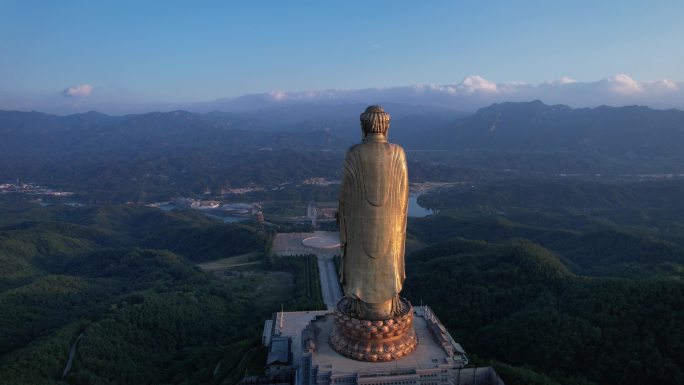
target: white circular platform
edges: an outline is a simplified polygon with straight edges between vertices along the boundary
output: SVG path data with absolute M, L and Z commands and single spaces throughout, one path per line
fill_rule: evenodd
M 316 249 L 334 249 L 340 247 L 340 242 L 337 233 L 330 234 L 323 232 L 320 233 L 316 232 L 314 236 L 308 237 L 302 240 L 302 244 L 305 246 Z

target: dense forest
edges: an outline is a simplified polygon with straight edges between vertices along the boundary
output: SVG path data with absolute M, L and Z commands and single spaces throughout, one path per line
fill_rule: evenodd
M 0 384 L 72 384 L 235 383 L 250 368 L 263 366 L 263 359 L 259 339 L 263 321 L 283 305 L 286 309 L 315 308 L 321 306 L 320 296 L 311 295 L 311 287 L 317 284 L 317 267 L 310 257 L 269 263 L 264 254 L 271 235 L 255 224 L 225 224 L 194 212 L 168 212 L 143 207 L 117 206 L 90 208 L 59 206 L 44 207 L 17 197 L 4 197 L 0 205 L 0 346 Z M 244 254 L 254 254 L 263 262 L 247 271 L 238 270 L 220 277 L 201 271 L 195 262 Z M 69 371 L 64 375 L 70 348 L 76 342 L 75 354 Z
M 441 208 L 440 215 L 410 220 L 409 239 L 415 251 L 407 256 L 407 278 L 405 294 L 415 302 L 421 301 L 431 305 L 458 341 L 482 363 L 494 365 L 507 383 L 592 384 L 683 384 L 684 378 L 684 218 L 682 182 L 646 182 L 638 184 L 555 183 L 527 181 L 515 184 L 445 190 L 423 196 L 422 202 Z
M 422 203 L 439 209 L 439 215 L 409 219 L 405 294 L 412 302 L 429 304 L 478 365 L 493 365 L 508 384 L 683 384 L 684 380 L 684 234 L 683 181 L 624 183 L 522 181 L 438 190 L 420 198 Z M 225 224 L 193 211 L 164 211 L 129 205 L 75 207 L 64 205 L 42 206 L 19 195 L 3 195 L 0 207 L 0 312 L 0 383 L 104 384 L 111 383 L 233 383 L 248 371 L 257 374 L 263 369 L 264 352 L 257 347 L 262 321 L 282 305 L 289 310 L 320 308 L 321 300 L 316 263 L 312 256 L 282 259 L 264 257 L 272 230 L 253 223 Z M 248 254 L 260 264 L 218 275 L 199 270 L 195 263 Z M 300 190 L 301 196 L 334 194 L 335 189 L 311 186 Z M 73 364 L 67 375 L 62 377 L 70 348 L 78 339 Z M 296 199 L 298 189 L 291 187 L 278 199 Z

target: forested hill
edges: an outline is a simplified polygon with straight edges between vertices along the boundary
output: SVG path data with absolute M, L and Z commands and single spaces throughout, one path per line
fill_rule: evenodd
M 289 259 L 272 266 L 264 257 L 270 235 L 254 223 L 226 224 L 195 212 L 169 212 L 138 206 L 115 206 L 83 208 L 60 205 L 42 207 L 25 199 L 2 196 L 0 200 L 0 372 L 0 384 L 234 384 L 254 365 L 261 367 L 266 358 L 259 355 L 260 335 L 264 321 L 276 309 L 315 309 L 323 302 L 309 290 L 312 261 Z M 196 262 L 227 257 L 249 259 L 250 272 L 236 270 L 213 275 L 197 268 Z M 70 371 L 64 376 L 68 353 L 79 339 Z
M 554 210 L 559 208 L 578 209 L 622 209 L 635 208 L 684 209 L 684 182 L 677 180 L 619 183 L 606 183 L 582 181 L 564 181 L 508 180 L 504 182 L 489 183 L 477 186 L 466 186 L 457 188 L 436 190 L 422 196 L 418 199 L 422 206 L 437 209 L 453 210 L 461 208 L 486 207 L 491 209 L 528 208 L 546 208 Z
M 683 181 L 656 181 L 620 184 L 554 182 L 529 180 L 447 190 L 424 195 L 420 201 L 441 209 L 439 215 L 409 219 L 407 245 L 413 252 L 407 255 L 407 279 L 404 293 L 415 303 L 420 301 L 431 306 L 466 349 L 497 368 L 498 373 L 510 384 L 600 384 L 605 385 L 684 384 L 684 185 Z
M 647 157 L 682 156 L 681 149 L 684 144 L 684 111 L 676 110 L 656 110 L 641 106 L 584 108 L 575 109 L 562 105 L 546 105 L 539 101 L 523 103 L 499 103 L 479 110 L 474 114 L 455 123 L 453 140 L 450 144 L 455 149 L 466 149 L 537 152 L 583 152 L 630 156 Z
M 569 271 L 553 252 L 528 241 L 492 243 L 456 238 L 410 254 L 407 261 L 407 279 L 404 292 L 414 303 L 421 301 L 432 306 L 456 339 L 470 352 L 474 353 L 476 362 L 492 364 L 508 384 L 575 384 L 630 385 L 653 384 L 682 384 L 684 380 L 684 282 L 680 279 L 633 279 L 577 276 Z
M 286 130 L 264 133 L 264 122 L 228 113 L 215 113 L 199 114 L 182 111 L 121 116 L 110 116 L 94 112 L 66 116 L 62 117 L 34 112 L 0 111 L 0 152 L 6 155 L 37 155 L 45 157 L 59 155 L 86 156 L 101 155 L 118 158 L 122 158 L 144 152 L 160 154 L 168 154 L 180 150 L 194 149 L 198 151 L 221 152 L 231 154 L 263 148 L 311 150 L 322 150 L 330 148 L 331 143 L 339 144 L 340 140 L 321 127 L 316 130 Z

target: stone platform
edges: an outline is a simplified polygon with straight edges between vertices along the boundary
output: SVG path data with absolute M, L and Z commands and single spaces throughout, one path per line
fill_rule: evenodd
M 430 385 L 448 384 L 469 385 L 505 385 L 491 367 L 467 368 L 468 360 L 462 347 L 452 339 L 447 331 L 428 306 L 413 308 L 413 328 L 420 342 L 412 353 L 393 361 L 359 361 L 344 356 L 332 349 L 329 343 L 335 324 L 335 316 L 332 310 L 320 311 L 276 313 L 269 322 L 271 335 L 290 339 L 292 361 L 288 366 L 279 363 L 268 366 L 267 375 L 271 381 L 295 385 Z M 284 374 L 289 380 L 283 379 Z

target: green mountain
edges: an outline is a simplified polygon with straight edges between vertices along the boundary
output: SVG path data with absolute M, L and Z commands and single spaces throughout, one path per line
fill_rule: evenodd
M 558 384 L 641 384 L 646 383 L 679 384 L 684 381 L 684 302 L 684 280 L 663 278 L 639 279 L 582 276 L 572 273 L 555 252 L 530 242 L 517 240 L 504 243 L 494 243 L 456 238 L 413 253 L 408 257 L 405 293 L 415 304 L 421 302 L 431 305 L 457 340 L 484 363 L 494 365 L 507 383 L 532 383 Z
M 407 256 L 405 294 L 415 303 L 430 304 L 459 342 L 476 355 L 476 361 L 493 365 L 507 383 L 586 384 L 683 384 L 684 378 L 684 217 L 680 191 L 684 183 L 679 181 L 628 183 L 551 182 L 528 180 L 438 191 L 422 196 L 421 202 L 440 209 L 439 215 L 410 219 L 408 232 L 413 244 L 424 246 Z
M 42 207 L 24 200 L 2 200 L 0 206 L 0 329 L 0 384 L 90 384 L 193 383 L 232 384 L 246 372 L 264 365 L 259 338 L 264 319 L 283 304 L 289 309 L 316 308 L 323 301 L 309 289 L 318 286 L 316 264 L 311 258 L 287 260 L 273 265 L 263 257 L 271 234 L 252 224 L 225 224 L 193 212 L 165 212 L 144 207 L 122 206 L 83 208 L 64 206 Z M 198 261 L 246 254 L 253 260 L 248 273 L 236 270 L 217 275 L 204 272 L 194 265 Z M 77 346 L 70 371 L 64 377 L 70 346 Z
M 462 149 L 469 148 L 485 150 L 540 152 L 580 152 L 637 157 L 657 157 L 680 156 L 679 146 L 684 140 L 684 111 L 676 110 L 655 110 L 642 106 L 585 108 L 575 109 L 561 105 L 546 105 L 539 101 L 522 103 L 499 103 L 479 110 L 474 114 L 459 121 L 456 125 L 452 144 L 456 148 Z

